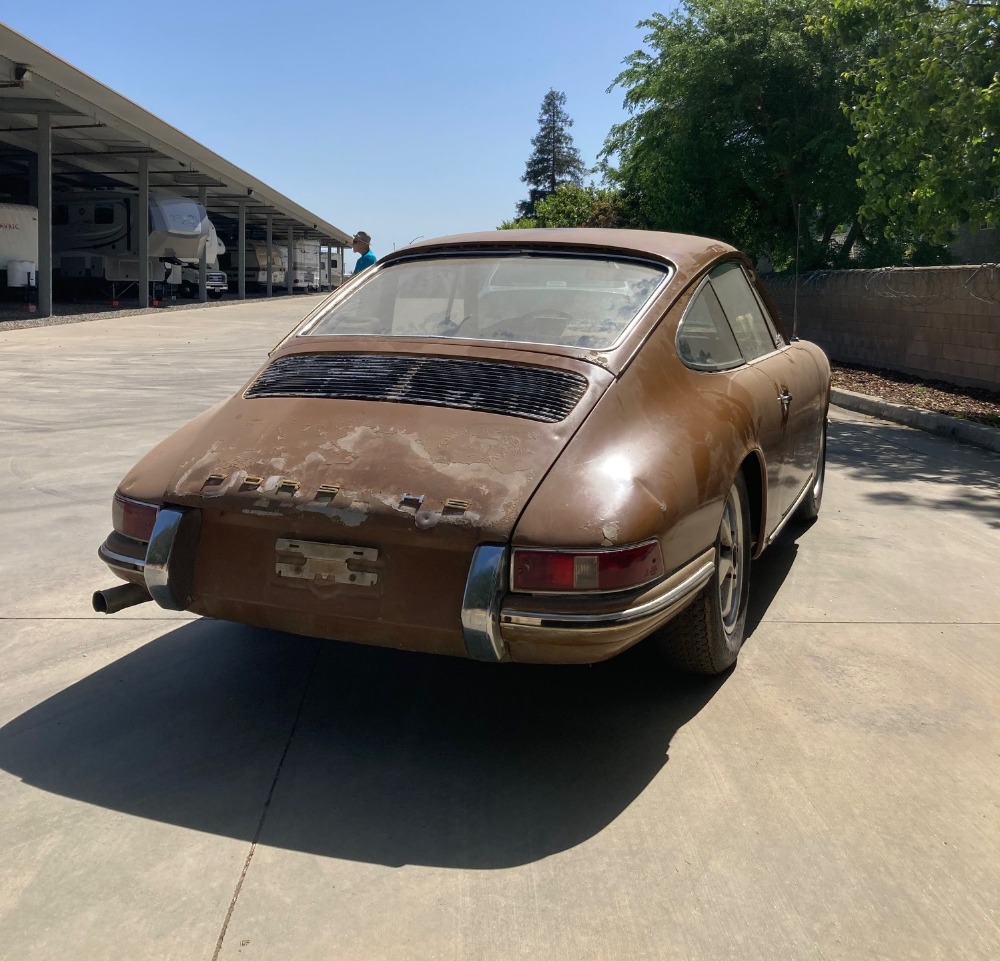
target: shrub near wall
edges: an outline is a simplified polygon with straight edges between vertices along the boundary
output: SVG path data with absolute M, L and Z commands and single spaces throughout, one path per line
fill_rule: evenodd
M 798 281 L 797 334 L 821 345 L 832 360 L 871 367 L 886 368 L 962 385 L 1000 389 L 1000 265 L 829 271 L 802 275 Z M 788 332 L 792 332 L 796 279 L 771 275 L 763 278 Z

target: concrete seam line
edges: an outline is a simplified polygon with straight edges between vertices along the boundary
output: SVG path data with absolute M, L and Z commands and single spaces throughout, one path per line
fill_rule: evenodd
M 272 780 L 250 848 L 232 896 L 212 957 L 212 961 L 217 961 L 220 955 L 232 916 L 260 838 L 265 820 L 285 761 L 298 726 L 319 657 L 320 645 L 317 641 L 312 663 L 309 670 L 294 720 Z
M 981 424 L 967 422 L 957 418 L 889 402 L 873 397 L 835 388 L 831 392 L 831 401 L 835 406 L 898 423 L 941 436 L 950 438 L 1000 453 L 1000 429 Z

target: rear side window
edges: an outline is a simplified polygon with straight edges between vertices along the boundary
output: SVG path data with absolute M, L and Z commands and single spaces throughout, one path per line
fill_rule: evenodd
M 710 285 L 705 284 L 689 305 L 679 326 L 677 336 L 677 346 L 678 354 L 688 367 L 703 370 L 728 369 L 743 363 L 742 354 L 717 297 Z
M 774 351 L 778 343 L 774 329 L 739 265 L 735 263 L 728 263 L 715 268 L 710 275 L 711 285 L 717 295 L 744 357 L 749 361 Z

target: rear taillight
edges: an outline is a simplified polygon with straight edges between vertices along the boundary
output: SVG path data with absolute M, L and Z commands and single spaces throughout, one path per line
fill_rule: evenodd
M 149 542 L 155 522 L 158 508 L 156 505 L 129 499 L 116 492 L 113 501 L 112 513 L 114 530 L 130 538 L 144 542 Z
M 538 593 L 610 592 L 636 588 L 663 576 L 662 558 L 658 542 L 652 541 L 622 549 L 577 551 L 547 550 L 515 548 L 512 555 L 511 578 L 511 589 L 515 591 Z

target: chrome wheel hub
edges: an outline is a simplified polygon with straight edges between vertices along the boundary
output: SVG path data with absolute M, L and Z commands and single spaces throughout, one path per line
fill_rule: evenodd
M 745 569 L 743 544 L 745 535 L 742 508 L 738 490 L 734 485 L 728 496 L 720 529 L 717 564 L 718 574 L 719 607 L 724 628 L 727 634 L 731 634 L 735 628 L 739 619 Z

